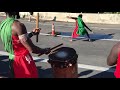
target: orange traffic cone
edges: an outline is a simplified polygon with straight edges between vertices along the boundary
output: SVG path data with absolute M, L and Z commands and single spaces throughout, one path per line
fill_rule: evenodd
M 52 27 L 52 34 L 51 32 L 52 36 L 55 36 L 55 27 L 53 22 Z

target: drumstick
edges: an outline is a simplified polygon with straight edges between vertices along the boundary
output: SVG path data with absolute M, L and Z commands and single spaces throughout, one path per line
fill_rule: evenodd
M 54 48 L 49 49 L 52 50 L 63 45 L 63 43 L 62 43 L 58 45 L 53 47 Z
M 39 29 L 39 13 L 37 13 L 36 20 L 36 29 Z M 36 42 L 38 42 L 38 33 L 36 36 Z
M 52 50 L 57 48 L 63 45 L 63 43 L 60 44 L 51 48 L 50 50 Z M 42 54 L 37 55 L 40 56 L 44 54 Z

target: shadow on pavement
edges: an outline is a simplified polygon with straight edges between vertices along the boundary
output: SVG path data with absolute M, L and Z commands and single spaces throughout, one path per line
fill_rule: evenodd
M 39 78 L 53 78 L 52 72 L 52 68 L 42 69 L 41 67 L 37 67 L 39 75 Z
M 84 71 L 78 74 L 78 77 L 85 76 L 83 75 L 87 75 L 93 72 L 93 70 L 87 70 L 85 71 Z
M 114 73 L 112 72 L 106 72 L 110 70 L 110 71 L 114 69 L 115 69 L 115 67 L 111 67 L 109 70 L 102 72 L 92 76 L 88 77 L 89 78 L 115 78 Z
M 93 40 L 91 41 L 94 41 L 102 39 L 112 39 L 114 34 L 116 33 L 104 34 L 95 33 L 93 34 L 89 34 L 91 39 Z M 77 38 L 74 39 L 79 40 L 88 41 L 86 39 L 88 37 L 85 35 L 81 35 Z M 72 34 L 72 32 L 61 32 L 61 35 L 66 36 L 71 36 Z M 85 39 L 85 40 L 84 40 L 84 39 Z
M 0 57 L 0 61 L 6 59 L 8 59 L 8 56 L 3 55 L 1 56 Z
M 0 77 L 8 77 L 6 78 L 10 77 L 9 66 L 8 56 L 0 56 Z

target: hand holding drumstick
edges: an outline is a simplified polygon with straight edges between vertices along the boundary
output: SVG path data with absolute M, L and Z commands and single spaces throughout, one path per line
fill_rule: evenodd
M 43 52 L 37 56 L 40 56 L 44 54 L 48 55 L 49 54 L 50 54 L 52 50 L 56 49 L 64 44 L 62 43 L 52 48 L 47 48 L 43 49 Z

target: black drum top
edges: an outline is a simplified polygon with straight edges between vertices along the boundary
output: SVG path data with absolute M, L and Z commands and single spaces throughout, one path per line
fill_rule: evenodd
M 59 61 L 64 62 L 64 61 L 72 59 L 73 57 L 77 56 L 76 53 L 76 52 L 73 48 L 67 47 L 62 47 L 60 48 L 55 50 L 54 53 L 50 54 L 49 56 L 49 60 L 55 61 Z

